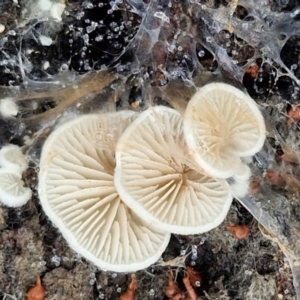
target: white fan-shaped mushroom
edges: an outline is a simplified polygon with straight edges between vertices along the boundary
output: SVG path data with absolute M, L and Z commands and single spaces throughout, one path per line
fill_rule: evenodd
M 12 207 L 19 207 L 27 203 L 31 199 L 32 193 L 30 188 L 24 187 L 24 183 L 20 173 L 4 168 L 0 168 L 0 201 L 7 206 Z
M 199 173 L 183 161 L 189 161 L 185 157 L 184 148 L 186 148 L 183 131 L 183 120 L 179 113 L 169 108 L 159 106 L 149 109 L 141 114 L 125 131 L 118 142 L 116 152 L 115 186 L 123 200 L 129 207 L 139 212 L 140 217 L 165 230 L 179 234 L 191 234 L 205 232 L 219 225 L 224 219 L 230 207 L 232 197 L 225 182 L 218 181 Z
M 247 95 L 233 86 L 222 83 L 211 83 L 199 89 L 191 99 L 188 104 L 185 114 L 185 123 L 184 127 L 187 143 L 199 166 L 213 176 L 223 178 L 229 177 L 235 174 L 241 174 L 244 168 L 241 164 L 240 157 L 251 156 L 260 150 L 263 145 L 265 138 L 265 126 L 263 118 L 255 102 Z
M 39 195 L 43 208 L 48 216 L 59 229 L 70 245 L 76 251 L 94 263 L 101 268 L 118 272 L 129 272 L 145 268 L 158 260 L 168 243 L 170 235 L 142 220 L 122 202 L 115 188 L 113 179 L 115 164 L 115 144 L 121 133 L 132 120 L 136 114 L 128 112 L 110 114 L 82 116 L 59 127 L 49 136 L 44 145 L 40 162 L 39 185 Z
M 3 146 L 0 151 L 0 165 L 1 167 L 11 169 L 16 171 L 17 172 L 21 173 L 27 169 L 28 167 L 28 162 L 27 158 L 22 152 L 20 148 L 16 145 L 10 144 L 6 144 L 8 145 Z

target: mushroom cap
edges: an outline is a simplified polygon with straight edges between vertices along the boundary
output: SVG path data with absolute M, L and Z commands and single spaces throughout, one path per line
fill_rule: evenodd
M 31 188 L 24 187 L 24 182 L 23 182 L 21 174 L 18 172 L 4 168 L 0 168 L 0 201 L 7 206 L 12 207 L 19 207 L 27 203 L 31 199 L 32 193 Z
M 185 122 L 184 129 L 187 143 L 198 165 L 202 167 L 206 172 L 213 176 L 221 178 L 226 178 L 241 172 L 239 168 L 243 169 L 240 157 L 244 157 L 253 155 L 261 149 L 264 143 L 266 131 L 263 117 L 254 101 L 246 94 L 234 87 L 230 85 L 222 83 L 212 83 L 204 86 L 197 91 L 188 103 L 185 115 Z
M 3 146 L 0 151 L 0 165 L 1 167 L 11 169 L 16 171 L 17 172 L 21 173 L 27 169 L 28 167 L 28 163 L 27 158 L 22 152 L 20 148 L 16 145 L 10 144 L 6 144 L 8 145 Z
M 122 202 L 115 188 L 113 180 L 115 164 L 115 145 L 118 137 L 136 115 L 130 112 L 119 112 L 119 113 L 87 115 L 79 117 L 62 125 L 52 132 L 44 144 L 40 161 L 39 186 L 38 190 L 41 203 L 46 214 L 59 229 L 71 247 L 80 254 L 94 263 L 100 268 L 118 272 L 130 272 L 145 268 L 158 260 L 168 244 L 170 235 L 142 220 Z
M 185 145 L 183 129 L 183 119 L 177 111 L 166 107 L 158 106 L 144 111 L 124 132 L 117 143 L 116 154 L 115 185 L 123 201 L 132 209 L 139 212 L 139 216 L 164 230 L 178 234 L 194 234 L 207 231 L 219 225 L 224 219 L 231 205 L 232 197 L 226 182 L 214 179 L 198 172 L 187 159 L 185 164 Z

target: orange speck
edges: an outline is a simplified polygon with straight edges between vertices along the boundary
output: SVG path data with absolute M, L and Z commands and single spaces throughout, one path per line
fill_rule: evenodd
M 135 274 L 132 274 L 131 279 L 131 283 L 130 283 L 128 288 L 127 291 L 120 296 L 120 300 L 135 300 L 135 291 L 137 287 L 137 283 L 136 276 Z
M 266 176 L 266 180 L 267 178 L 268 183 L 275 186 L 276 185 L 278 185 L 279 181 L 279 175 L 272 171 L 267 171 Z
M 36 285 L 29 290 L 26 295 L 28 299 L 29 300 L 43 300 L 45 296 L 45 290 L 41 283 L 41 281 L 40 276 L 38 276 L 36 281 Z
M 300 181 L 292 174 L 285 173 L 281 173 L 282 180 L 283 179 L 285 182 L 286 186 L 286 190 L 289 190 L 299 195 L 300 191 Z
M 135 101 L 130 104 L 133 109 L 138 109 L 140 104 L 141 103 L 137 100 Z
M 235 28 L 233 27 L 231 22 L 229 22 L 228 27 L 229 28 L 227 28 L 230 33 L 233 33 Z
M 255 178 L 250 184 L 250 192 L 253 196 L 257 197 L 260 193 L 261 191 L 261 187 L 260 183 L 259 178 Z
M 292 124 L 296 119 L 296 121 L 300 120 L 300 108 L 299 106 L 295 106 L 289 110 L 287 114 L 288 114 L 288 118 L 287 125 L 288 125 Z
M 254 64 L 250 66 L 246 71 L 246 73 L 250 74 L 251 77 L 256 78 L 258 74 L 259 68 L 260 67 L 256 64 Z
M 250 228 L 248 226 L 244 225 L 234 225 L 232 226 L 228 226 L 226 227 L 235 237 L 236 238 L 240 240 L 244 239 L 248 237 L 250 233 Z

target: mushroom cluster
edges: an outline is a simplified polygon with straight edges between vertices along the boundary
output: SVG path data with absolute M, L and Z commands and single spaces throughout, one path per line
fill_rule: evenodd
M 219 225 L 225 217 L 231 204 L 232 196 L 228 185 L 225 180 L 218 180 L 207 175 L 199 169 L 188 155 L 184 137 L 183 126 L 184 120 L 178 112 L 172 109 L 161 106 L 157 106 L 144 111 L 125 131 L 118 141 L 116 152 L 116 165 L 114 181 L 117 191 L 125 203 L 133 210 L 137 211 L 140 217 L 148 221 L 152 224 L 169 232 L 179 234 L 194 234 L 207 231 Z
M 40 161 L 39 186 L 40 201 L 46 214 L 59 229 L 70 245 L 76 251 L 103 269 L 119 272 L 135 271 L 149 266 L 159 258 L 167 246 L 171 233 L 182 234 L 193 234 L 205 232 L 219 225 L 224 219 L 230 207 L 234 193 L 225 178 L 232 177 L 246 183 L 250 175 L 249 168 L 242 162 L 241 157 L 252 155 L 263 146 L 265 131 L 263 119 L 253 100 L 238 90 L 223 84 L 210 84 L 199 90 L 189 103 L 184 118 L 176 110 L 160 106 L 152 107 L 138 115 L 128 111 L 106 114 L 98 114 L 82 116 L 60 126 L 51 133 L 44 145 Z M 221 91 L 221 96 L 216 92 Z

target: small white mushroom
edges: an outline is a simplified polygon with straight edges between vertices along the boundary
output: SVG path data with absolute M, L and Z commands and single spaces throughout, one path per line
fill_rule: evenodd
M 0 34 L 2 34 L 5 30 L 5 26 L 4 25 L 0 23 Z
M 50 46 L 53 42 L 53 40 L 49 37 L 44 35 L 40 35 L 39 38 L 39 42 L 40 40 L 41 45 L 46 46 Z
M 115 164 L 115 148 L 116 142 L 123 131 L 136 115 L 129 112 L 122 112 L 109 114 L 81 116 L 60 126 L 52 132 L 44 144 L 40 161 L 39 185 L 38 190 L 42 206 L 46 214 L 59 229 L 72 248 L 101 268 L 118 272 L 130 272 L 145 268 L 157 261 L 167 246 L 170 238 L 169 234 L 153 226 L 139 218 L 139 212 L 135 213 L 124 204 L 117 193 L 113 180 Z
M 39 10 L 44 11 L 50 11 L 51 7 L 52 9 L 53 4 L 51 0 L 38 0 L 37 2 L 38 8 Z
M 235 174 L 242 174 L 244 168 L 239 157 L 245 157 L 253 155 L 260 150 L 264 143 L 266 132 L 264 120 L 255 102 L 247 95 L 233 86 L 222 83 L 211 83 L 199 89 L 191 99 L 188 104 L 185 114 L 185 125 L 184 127 L 186 139 L 191 152 L 199 166 L 214 177 L 225 178 L 229 177 Z
M 32 193 L 30 188 L 24 187 L 24 183 L 20 174 L 11 170 L 4 168 L 0 168 L 0 201 L 7 206 L 12 207 L 18 207 L 23 205 L 27 203 L 31 199 Z
M 16 145 L 10 144 L 6 144 L 8 145 L 3 146 L 0 151 L 0 166 L 4 168 L 7 168 L 11 170 L 15 170 L 17 172 L 21 174 L 28 168 L 28 162 L 27 158 L 22 152 L 20 148 Z
M 2 115 L 4 117 L 13 117 L 17 115 L 19 111 L 19 108 L 14 99 L 10 97 L 8 97 L 6 98 L 0 99 L 0 115 Z
M 232 201 L 232 197 L 226 182 L 217 180 L 200 173 L 193 167 L 193 163 L 187 158 L 183 129 L 183 119 L 177 111 L 166 107 L 158 106 L 143 112 L 125 131 L 118 142 L 116 152 L 115 186 L 123 201 L 132 209 L 138 213 L 140 217 L 163 229 L 173 233 L 182 234 L 194 234 L 207 231 L 217 226 L 224 220 Z
M 62 21 L 62 15 L 66 7 L 66 5 L 61 3 L 54 3 L 52 7 L 51 8 L 50 15 L 57 21 Z
M 66 7 L 66 5 L 62 3 L 57 3 L 53 1 L 49 0 L 38 0 L 33 3 L 37 6 L 35 7 L 34 5 L 31 9 L 35 15 L 44 14 L 48 13 L 47 14 L 47 15 L 52 17 L 54 20 L 59 22 L 62 21 L 62 15 Z M 63 2 L 65 1 L 61 1 L 59 2 Z

